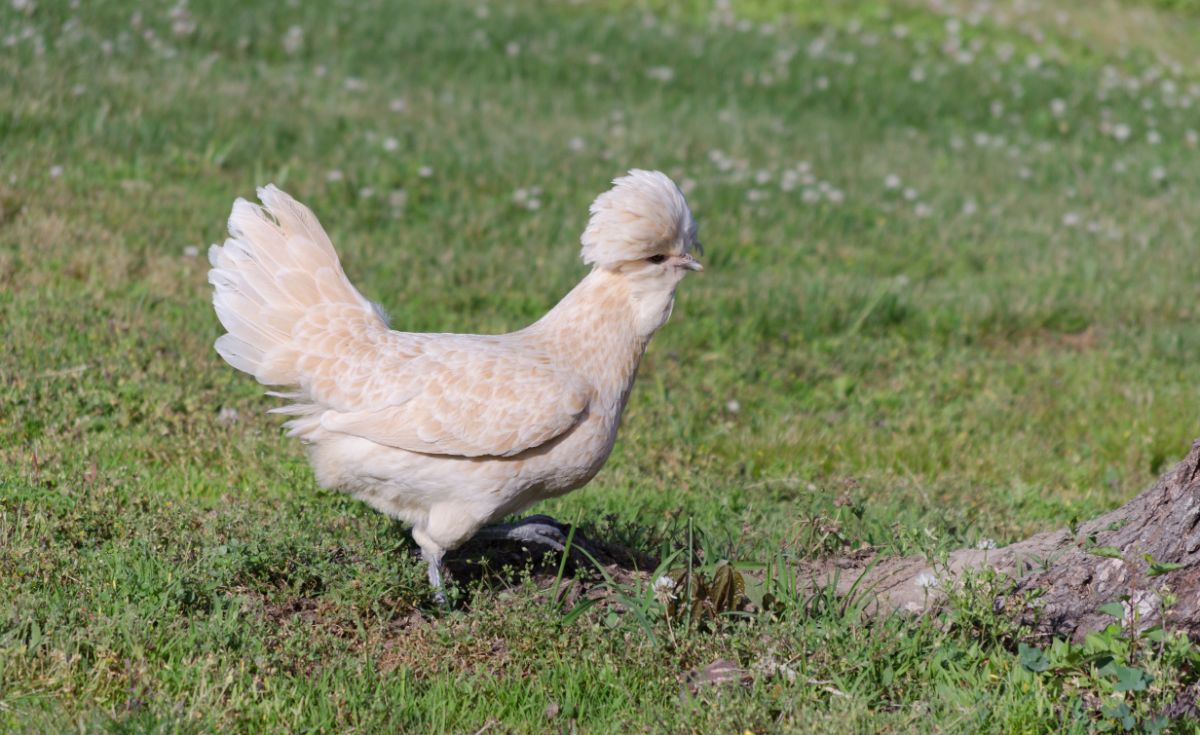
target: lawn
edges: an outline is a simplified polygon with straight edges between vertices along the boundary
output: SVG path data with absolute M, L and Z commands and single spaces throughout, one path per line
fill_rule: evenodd
M 958 547 L 1013 541 L 1115 508 L 1182 456 L 1200 431 L 1195 400 L 1200 383 L 1200 13 L 1187 2 L 732 2 L 313 2 L 12 0 L 0 6 L 0 638 L 0 729 L 17 732 L 1086 732 L 1161 727 L 1160 713 L 1200 676 L 1200 649 L 1168 630 L 1142 638 L 1114 629 L 1086 643 L 1032 641 L 990 610 L 996 580 L 973 580 L 936 619 L 872 619 L 854 605 L 787 589 L 792 562 L 872 547 L 886 553 L 939 555 Z M 204 251 L 221 238 L 232 200 L 272 181 L 312 207 L 329 231 L 352 281 L 405 331 L 503 332 L 536 320 L 584 275 L 577 248 L 590 200 L 630 167 L 663 169 L 681 184 L 699 221 L 706 271 L 682 284 L 672 319 L 649 347 L 610 462 L 587 488 L 536 508 L 651 558 L 713 574 L 722 559 L 746 571 L 752 595 L 777 599 L 713 621 L 670 616 L 651 586 L 656 570 L 561 580 L 554 569 L 491 570 L 459 589 L 452 610 L 436 605 L 404 528 L 347 497 L 318 488 L 299 446 L 285 437 L 261 386 L 219 360 Z M 729 682 L 712 673 L 715 661 L 739 669 Z

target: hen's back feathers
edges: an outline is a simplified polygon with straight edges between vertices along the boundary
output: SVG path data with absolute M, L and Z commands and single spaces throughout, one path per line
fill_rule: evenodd
M 587 381 L 556 363 L 537 346 L 512 335 L 494 336 L 402 333 L 390 330 L 373 306 L 348 282 L 326 233 L 309 210 L 272 185 L 258 191 L 263 207 L 238 199 L 229 221 L 230 239 L 210 249 L 215 312 L 228 332 L 217 340 L 216 349 L 229 364 L 254 376 L 263 384 L 295 387 L 298 404 L 277 410 L 300 415 L 291 424 L 292 432 L 303 436 L 317 430 L 353 435 L 384 445 L 416 452 L 462 456 L 511 456 L 541 445 L 569 430 L 585 415 L 593 392 Z

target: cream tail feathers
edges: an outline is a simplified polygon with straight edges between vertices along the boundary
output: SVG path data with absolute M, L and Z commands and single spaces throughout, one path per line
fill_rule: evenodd
M 312 212 L 272 184 L 257 190 L 264 207 L 237 198 L 228 223 L 229 237 L 222 246 L 211 246 L 209 281 L 214 287 L 213 307 L 228 333 L 216 340 L 215 349 L 231 366 L 251 374 L 262 384 L 302 386 L 305 381 L 293 342 L 293 333 L 315 308 L 364 322 L 364 326 L 387 328 L 379 314 L 346 278 L 330 240 Z

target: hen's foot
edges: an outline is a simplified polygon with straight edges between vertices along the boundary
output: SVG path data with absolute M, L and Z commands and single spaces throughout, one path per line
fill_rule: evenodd
M 500 524 L 483 528 L 478 533 L 476 538 L 482 540 L 515 542 L 527 546 L 530 550 L 545 549 L 560 552 L 565 551 L 571 527 L 545 515 L 534 515 L 517 522 L 509 524 Z M 574 537 L 571 545 L 586 550 L 586 545 L 580 542 L 580 538 Z

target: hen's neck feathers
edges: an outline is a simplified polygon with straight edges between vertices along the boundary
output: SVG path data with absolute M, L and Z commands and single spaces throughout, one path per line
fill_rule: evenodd
M 605 403 L 620 412 L 631 386 L 641 358 L 650 339 L 670 313 L 673 292 L 665 294 L 637 294 L 625 277 L 603 269 L 595 269 L 542 318 L 524 331 L 544 350 L 589 380 Z

